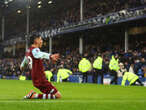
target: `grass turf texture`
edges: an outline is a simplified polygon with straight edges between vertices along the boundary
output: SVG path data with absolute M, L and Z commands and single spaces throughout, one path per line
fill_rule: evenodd
M 27 94 L 33 88 L 36 92 L 40 92 L 32 86 L 32 82 L 30 81 L 9 80 L 0 80 L 0 110 L 52 110 L 141 110 L 139 109 L 144 110 L 146 109 L 146 87 L 138 87 L 134 86 L 130 87 L 130 86 L 125 87 L 114 85 L 106 85 L 88 84 L 68 83 L 53 83 L 58 89 L 62 94 L 62 99 L 52 100 L 37 100 L 39 99 L 33 100 L 22 100 L 23 96 Z

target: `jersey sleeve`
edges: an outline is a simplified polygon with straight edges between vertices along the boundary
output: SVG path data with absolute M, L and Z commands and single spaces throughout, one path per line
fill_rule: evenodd
M 26 56 L 25 56 L 20 66 L 22 68 L 26 65 L 28 64 L 28 60 L 27 60 Z
M 34 48 L 32 51 L 33 57 L 37 59 L 48 59 L 49 61 L 50 57 L 51 54 L 44 52 L 40 51 L 40 49 L 38 48 Z

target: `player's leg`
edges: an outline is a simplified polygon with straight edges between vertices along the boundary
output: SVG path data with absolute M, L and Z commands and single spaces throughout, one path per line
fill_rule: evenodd
M 36 93 L 32 95 L 31 99 L 57 99 L 61 98 L 61 95 L 59 91 L 57 93 L 53 94 L 38 94 Z
M 47 94 L 43 93 L 44 94 L 39 94 L 37 93 L 32 90 L 25 96 L 24 95 L 24 99 L 57 99 L 61 98 L 61 93 L 58 91 L 54 93 Z
M 54 86 L 49 82 L 46 80 L 43 81 L 38 83 L 33 83 L 35 87 L 39 89 L 42 93 L 43 94 L 39 94 L 33 91 L 30 91 L 29 94 L 24 97 L 26 99 L 57 99 L 61 98 L 61 93 L 57 90 L 55 86 Z
M 39 94 L 31 90 L 31 92 L 29 92 L 25 97 L 24 95 L 24 99 L 57 99 L 61 98 L 61 96 L 60 92 L 58 92 L 54 94 Z
M 32 90 L 25 96 L 24 95 L 24 99 L 30 99 L 35 92 Z
M 61 94 L 53 85 L 49 85 L 51 86 L 46 88 L 41 88 L 40 91 L 44 94 L 35 94 L 33 98 L 36 99 L 57 99 L 61 98 Z
M 42 86 L 39 87 L 39 88 L 42 93 L 47 95 L 51 97 L 47 97 L 46 95 L 46 100 L 47 98 L 50 99 L 48 98 L 53 99 L 57 99 L 61 98 L 61 94 L 56 88 L 54 85 L 51 85 L 53 84 L 47 81 L 45 81 Z M 42 98 L 42 96 L 40 93 L 40 98 Z M 45 98 L 45 95 L 44 96 Z
M 57 96 L 55 97 L 58 99 L 62 97 L 60 92 L 59 91 L 53 95 Z

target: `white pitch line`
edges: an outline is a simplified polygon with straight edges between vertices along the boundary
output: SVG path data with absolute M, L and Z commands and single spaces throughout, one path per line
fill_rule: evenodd
M 0 103 L 90 103 L 105 102 L 110 102 L 108 103 L 113 102 L 117 103 L 120 102 L 118 103 L 124 102 L 122 103 L 133 102 L 137 102 L 141 103 L 142 102 L 146 102 L 146 100 L 6 100 L 4 101 L 0 101 Z

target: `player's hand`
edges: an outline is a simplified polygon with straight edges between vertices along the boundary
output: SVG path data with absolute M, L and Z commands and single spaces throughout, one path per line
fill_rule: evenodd
M 24 71 L 24 67 L 21 67 L 20 65 L 20 70 L 21 72 Z
M 60 55 L 58 54 L 52 54 L 50 57 L 53 63 L 57 63 L 55 62 L 59 59 Z

